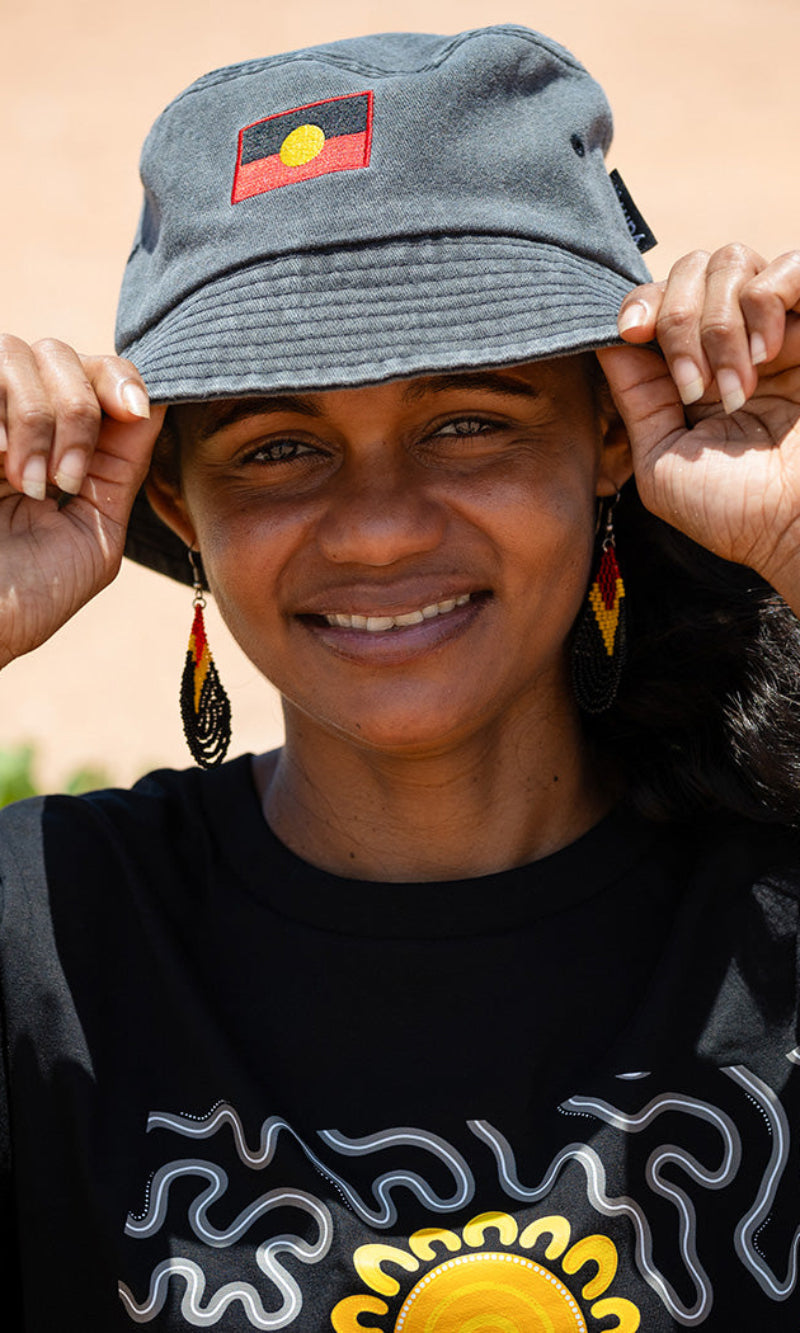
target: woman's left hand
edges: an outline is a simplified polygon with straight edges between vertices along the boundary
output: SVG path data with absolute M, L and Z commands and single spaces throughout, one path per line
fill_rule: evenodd
M 629 345 L 597 353 L 630 437 L 637 485 L 644 504 L 653 512 L 723 558 L 753 567 L 800 612 L 800 251 L 791 252 L 769 263 L 744 246 L 732 245 L 714 253 L 694 252 L 679 260 L 665 282 L 638 287 L 627 296 L 620 309 L 619 331 Z M 643 345 L 657 340 L 661 354 Z

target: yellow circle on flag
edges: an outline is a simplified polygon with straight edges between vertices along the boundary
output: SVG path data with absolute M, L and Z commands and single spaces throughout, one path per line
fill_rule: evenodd
M 304 124 L 291 131 L 284 140 L 279 151 L 279 155 L 283 164 L 287 166 L 300 166 L 314 159 L 322 150 L 326 141 L 324 132 L 319 126 L 312 124 Z

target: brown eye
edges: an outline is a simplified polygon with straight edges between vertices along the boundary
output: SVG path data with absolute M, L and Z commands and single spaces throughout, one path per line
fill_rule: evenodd
M 465 436 L 474 436 L 485 433 L 495 427 L 495 423 L 479 418 L 458 418 L 447 423 L 435 431 L 436 436 L 446 435 Z
M 292 440 L 279 440 L 262 444 L 248 453 L 243 460 L 246 463 L 277 463 L 290 462 L 303 456 L 312 454 L 316 451 L 310 446 L 300 441 Z

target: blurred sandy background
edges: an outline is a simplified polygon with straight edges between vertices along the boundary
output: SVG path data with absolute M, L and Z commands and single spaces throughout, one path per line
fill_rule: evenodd
M 171 97 L 201 72 L 235 61 L 365 32 L 410 29 L 446 33 L 494 22 L 519 22 L 541 29 L 571 48 L 603 83 L 616 113 L 616 139 L 609 164 L 618 166 L 661 244 L 647 259 L 659 277 L 684 250 L 740 238 L 770 256 L 800 243 L 800 108 L 796 72 L 800 48 L 800 0 L 527 0 L 401 0 L 300 0 L 284 5 L 252 0 L 193 0 L 185 5 L 153 0 L 124 5 L 107 0 L 0 0 L 0 125 L 2 300 L 0 326 L 29 339 L 52 334 L 89 351 L 111 350 L 116 290 L 138 216 L 137 150 L 150 124 Z M 115 781 L 129 782 L 152 765 L 187 763 L 178 717 L 177 693 L 190 621 L 190 595 L 160 577 L 126 565 L 116 583 L 40 652 L 7 668 L 0 680 L 1 747 L 29 739 L 38 746 L 40 779 L 52 789 L 78 764 L 100 763 Z M 215 657 L 233 702 L 236 750 L 267 748 L 280 738 L 279 701 L 232 644 L 212 609 L 208 622 Z

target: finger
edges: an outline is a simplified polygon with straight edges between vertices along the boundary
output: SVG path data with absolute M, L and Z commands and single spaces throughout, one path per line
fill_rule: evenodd
M 748 330 L 752 364 L 756 366 L 772 361 L 780 355 L 787 332 L 786 313 L 792 311 L 800 312 L 800 249 L 780 256 L 765 267 L 745 284 L 740 294 L 740 302 Z
M 782 343 L 776 355 L 767 362 L 759 366 L 759 388 L 769 393 L 775 376 L 785 371 L 793 372 L 796 379 L 800 361 L 800 315 L 790 311 L 785 315 L 785 329 Z
M 0 406 L 3 424 L 4 466 L 6 478 L 14 488 L 35 499 L 45 499 L 49 457 L 55 429 L 54 412 L 46 389 L 42 381 L 33 351 L 25 342 L 10 335 L 3 335 L 0 339 Z
M 88 380 L 92 387 L 104 412 L 120 421 L 130 421 L 136 419 L 147 419 L 150 414 L 149 399 L 145 384 L 133 363 L 125 359 L 111 356 L 82 356 L 81 360 Z
M 76 518 L 81 514 L 85 505 L 117 525 L 124 527 L 127 523 L 134 500 L 147 475 L 154 446 L 160 432 L 167 407 L 156 407 L 148 419 L 122 422 L 104 415 L 96 449 L 93 453 L 80 495 L 69 507 Z
M 741 302 L 742 293 L 747 284 L 766 266 L 766 261 L 755 252 L 742 245 L 729 245 L 715 252 L 709 260 L 706 276 L 705 302 L 700 319 L 700 337 L 706 357 L 716 382 L 724 410 L 730 414 L 740 409 L 755 389 L 758 378 L 751 359 L 749 332 Z
M 648 348 L 618 347 L 598 350 L 596 354 L 629 436 L 636 474 L 651 464 L 660 447 L 667 441 L 685 431 L 686 425 L 682 403 L 666 362 L 659 353 Z
M 34 344 L 31 349 L 42 385 L 50 405 L 53 417 L 53 438 L 47 461 L 47 476 L 60 490 L 72 494 L 79 493 L 93 451 L 96 445 L 102 418 L 102 412 L 96 395 L 86 376 L 80 359 L 72 348 L 56 340 L 47 339 Z
M 617 321 L 619 334 L 627 341 L 636 344 L 650 342 L 654 338 L 656 322 L 660 308 L 666 282 L 643 284 L 633 289 L 622 301 Z
M 673 266 L 666 284 L 656 325 L 656 336 L 683 404 L 687 406 L 699 400 L 712 383 L 712 372 L 702 346 L 700 323 L 706 297 L 707 270 L 710 258 L 707 252 L 698 250 L 683 257 Z

